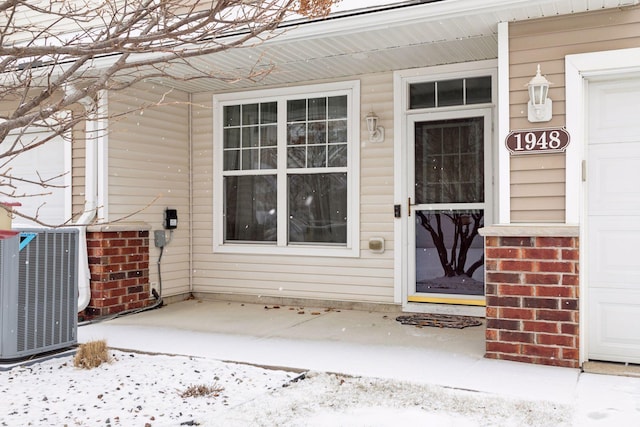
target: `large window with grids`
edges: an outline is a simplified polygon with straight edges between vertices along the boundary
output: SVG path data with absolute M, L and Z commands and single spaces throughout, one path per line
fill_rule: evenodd
M 357 184 L 358 145 L 359 87 L 357 81 L 334 84 L 214 96 L 215 131 L 214 140 L 215 184 L 214 195 L 216 246 L 218 250 L 292 253 L 320 249 L 329 253 L 350 251 L 357 246 Z

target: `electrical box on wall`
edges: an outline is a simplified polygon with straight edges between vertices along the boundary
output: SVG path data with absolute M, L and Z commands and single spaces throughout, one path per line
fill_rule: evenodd
M 172 209 L 166 208 L 164 214 L 164 218 L 163 227 L 170 230 L 175 229 L 177 228 L 178 222 L 177 211 L 176 209 Z

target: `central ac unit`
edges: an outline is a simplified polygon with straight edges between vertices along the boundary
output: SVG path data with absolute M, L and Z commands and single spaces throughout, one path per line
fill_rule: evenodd
M 15 359 L 61 349 L 77 344 L 77 322 L 78 232 L 74 229 L 35 229 L 22 231 L 14 236 L 0 239 L 0 360 Z

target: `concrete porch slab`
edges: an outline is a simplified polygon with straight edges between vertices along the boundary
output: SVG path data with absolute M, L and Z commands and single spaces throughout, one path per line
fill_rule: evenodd
M 460 329 L 406 326 L 396 321 L 396 313 L 297 306 L 284 306 L 269 304 L 253 304 L 236 302 L 201 300 L 188 300 L 182 302 L 171 304 L 160 309 L 115 319 L 108 324 L 161 327 L 198 332 L 241 336 L 253 339 L 281 338 L 298 340 L 342 342 L 356 344 L 398 346 L 413 348 L 424 348 L 456 353 L 482 359 L 484 352 L 484 326 Z
M 397 322 L 393 313 L 330 309 L 249 304 L 237 302 L 188 300 L 158 309 L 79 327 L 79 343 L 104 338 L 112 348 L 213 358 L 219 360 L 403 380 L 493 393 L 515 397 L 570 402 L 574 396 L 579 370 L 484 359 L 484 326 L 456 329 L 408 326 Z

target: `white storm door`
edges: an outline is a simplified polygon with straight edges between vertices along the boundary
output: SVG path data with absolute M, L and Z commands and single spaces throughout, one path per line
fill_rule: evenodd
M 640 96 L 640 77 L 600 81 L 589 81 L 588 104 L 587 191 L 587 247 L 587 285 L 588 297 L 587 350 L 589 359 L 619 362 L 640 363 L 640 128 L 637 106 Z
M 409 248 L 407 293 L 409 302 L 432 302 L 462 305 L 484 305 L 484 242 L 478 231 L 484 224 L 485 217 L 490 217 L 488 198 L 490 194 L 491 124 L 491 110 L 487 109 L 466 110 L 410 115 L 408 119 L 409 153 L 409 217 L 408 238 Z

